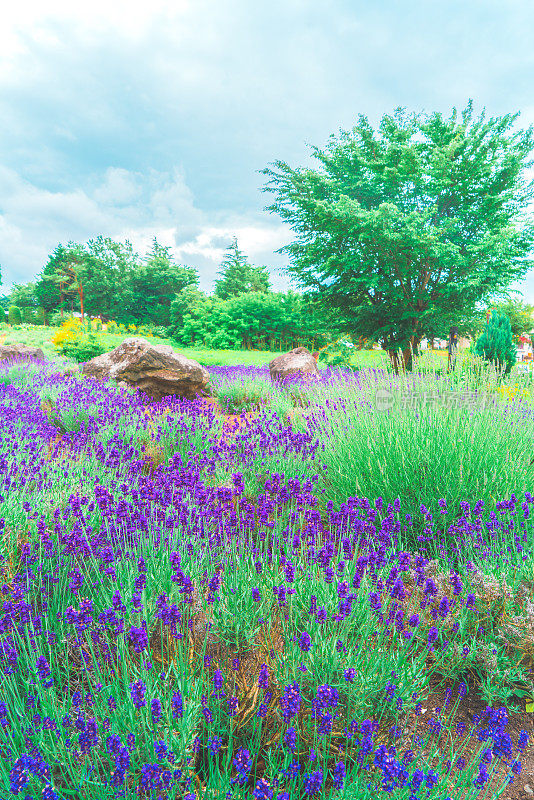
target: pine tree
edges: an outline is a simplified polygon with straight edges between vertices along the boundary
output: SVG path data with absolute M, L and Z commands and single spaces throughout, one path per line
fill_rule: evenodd
M 239 249 L 236 236 L 233 240 L 228 248 L 222 263 L 218 278 L 215 282 L 215 295 L 223 300 L 249 292 L 268 292 L 270 288 L 267 267 L 255 267 L 250 264 L 245 254 Z
M 510 322 L 507 316 L 494 310 L 488 319 L 484 331 L 475 344 L 475 354 L 482 357 L 504 375 L 508 375 L 516 360 L 516 352 Z

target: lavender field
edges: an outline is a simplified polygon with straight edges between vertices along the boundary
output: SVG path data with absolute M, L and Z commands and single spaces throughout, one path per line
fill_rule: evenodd
M 529 396 L 509 397 L 467 372 L 454 380 L 431 372 L 400 379 L 383 370 L 363 369 L 357 373 L 323 372 L 320 382 L 271 386 L 265 367 L 211 367 L 214 399 L 150 401 L 142 394 L 65 372 L 63 364 L 3 365 L 0 370 L 0 796 L 31 800 L 105 800 L 113 798 L 302 800 L 309 798 L 364 800 L 381 794 L 405 800 L 511 797 L 529 750 L 525 701 L 532 697 L 534 644 L 532 486 L 534 421 Z

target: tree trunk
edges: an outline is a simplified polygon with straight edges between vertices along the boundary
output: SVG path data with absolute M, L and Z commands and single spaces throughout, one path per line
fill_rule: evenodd
M 80 282 L 79 284 L 79 295 L 80 301 L 81 315 L 82 325 L 84 322 L 84 297 L 83 288 Z
M 412 344 L 406 348 L 402 352 L 402 366 L 404 371 L 412 372 L 413 366 L 413 346 Z
M 400 367 L 398 351 L 394 350 L 387 350 L 388 354 L 390 358 L 392 367 L 396 375 L 398 375 Z
M 387 351 L 390 358 L 393 370 L 398 375 L 401 370 L 404 372 L 411 372 L 413 368 L 413 358 L 416 353 L 417 355 L 417 348 L 420 340 L 415 337 L 412 337 L 409 345 L 402 350 L 396 350 L 388 349 Z

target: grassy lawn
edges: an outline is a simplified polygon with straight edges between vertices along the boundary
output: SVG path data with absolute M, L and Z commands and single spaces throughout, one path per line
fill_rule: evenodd
M 259 366 L 266 365 L 281 353 L 270 351 L 248 350 L 217 350 L 192 347 L 179 347 L 169 338 L 151 337 L 155 344 L 171 345 L 176 351 L 206 366 Z M 56 327 L 25 325 L 16 326 L 0 325 L 0 344 L 20 343 L 32 346 L 41 347 L 47 358 L 54 360 L 65 360 L 55 349 L 51 341 L 54 334 L 58 329 Z M 386 368 L 389 364 L 389 358 L 384 350 L 362 350 L 354 353 L 350 364 L 355 368 Z M 418 369 L 427 370 L 441 370 L 447 366 L 447 352 L 443 350 L 423 351 L 418 363 Z M 109 334 L 100 332 L 99 336 L 109 351 L 133 334 L 125 333 Z M 465 359 L 470 360 L 467 351 L 460 351 L 457 362 L 459 366 Z M 512 372 L 511 379 L 517 376 L 521 369 L 516 366 Z
M 154 343 L 169 345 L 179 352 L 207 366 L 235 366 L 239 365 L 252 366 L 260 366 L 267 363 L 280 353 L 265 351 L 215 350 L 192 348 L 179 348 L 171 339 L 156 337 L 152 337 Z M 46 356 L 55 359 L 59 357 L 51 341 L 58 328 L 47 326 L 40 326 L 24 325 L 16 326 L 0 325 L 0 343 L 5 344 L 19 343 L 42 348 Z M 133 334 L 112 334 L 102 333 L 99 335 L 109 351 Z
M 206 366 L 260 366 L 268 364 L 271 360 L 280 354 L 280 352 L 253 350 L 216 350 L 193 347 L 179 347 L 171 339 L 158 337 L 151 337 L 155 344 L 163 344 L 172 346 L 176 351 L 185 355 Z M 22 325 L 18 326 L 0 325 L 0 343 L 6 344 L 17 343 L 40 347 L 48 358 L 55 359 L 60 358 L 51 341 L 54 334 L 58 329 L 50 326 L 44 326 Z M 357 367 L 385 366 L 388 361 L 387 355 L 382 351 L 361 351 L 354 354 L 352 361 L 353 365 Z M 132 334 L 119 333 L 115 334 L 98 333 L 108 351 L 113 349 Z

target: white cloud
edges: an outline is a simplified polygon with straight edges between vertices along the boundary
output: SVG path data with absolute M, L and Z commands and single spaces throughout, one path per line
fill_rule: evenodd
M 153 0 L 145 4 L 122 0 L 96 0 L 83 4 L 65 0 L 19 0 L 3 7 L 0 36 L 0 146 L 4 168 L 0 170 L 0 258 L 6 283 L 32 279 L 58 241 L 83 240 L 101 234 L 130 239 L 143 251 L 154 235 L 200 269 L 204 286 L 209 287 L 226 245 L 234 234 L 253 262 L 282 266 L 284 259 L 272 253 L 292 237 L 277 219 L 263 213 L 258 171 L 277 158 L 299 165 L 308 161 L 307 142 L 321 146 L 339 127 L 350 128 L 359 112 L 368 115 L 373 123 L 397 105 L 428 110 L 462 107 L 470 96 L 491 115 L 523 109 L 523 125 L 534 119 L 530 88 L 534 56 L 530 41 L 534 12 L 531 0 L 449 0 L 365 3 L 352 0 L 271 0 L 268 4 L 239 0 Z
M 144 253 L 155 236 L 162 245 L 171 247 L 177 259 L 201 269 L 203 287 L 209 289 L 226 248 L 235 234 L 240 245 L 254 263 L 272 262 L 272 252 L 284 243 L 284 226 L 254 223 L 234 213 L 217 214 L 217 224 L 210 224 L 207 214 L 196 207 L 193 196 L 180 172 L 166 173 L 151 172 L 148 177 L 119 168 L 110 168 L 101 176 L 90 181 L 90 188 L 77 187 L 67 191 L 53 191 L 41 188 L 24 179 L 13 170 L 3 167 L 0 172 L 0 263 L 3 267 L 4 289 L 14 282 L 24 282 L 34 277 L 46 262 L 47 256 L 60 242 L 75 241 L 83 242 L 100 234 L 120 240 L 129 239 L 140 253 Z

